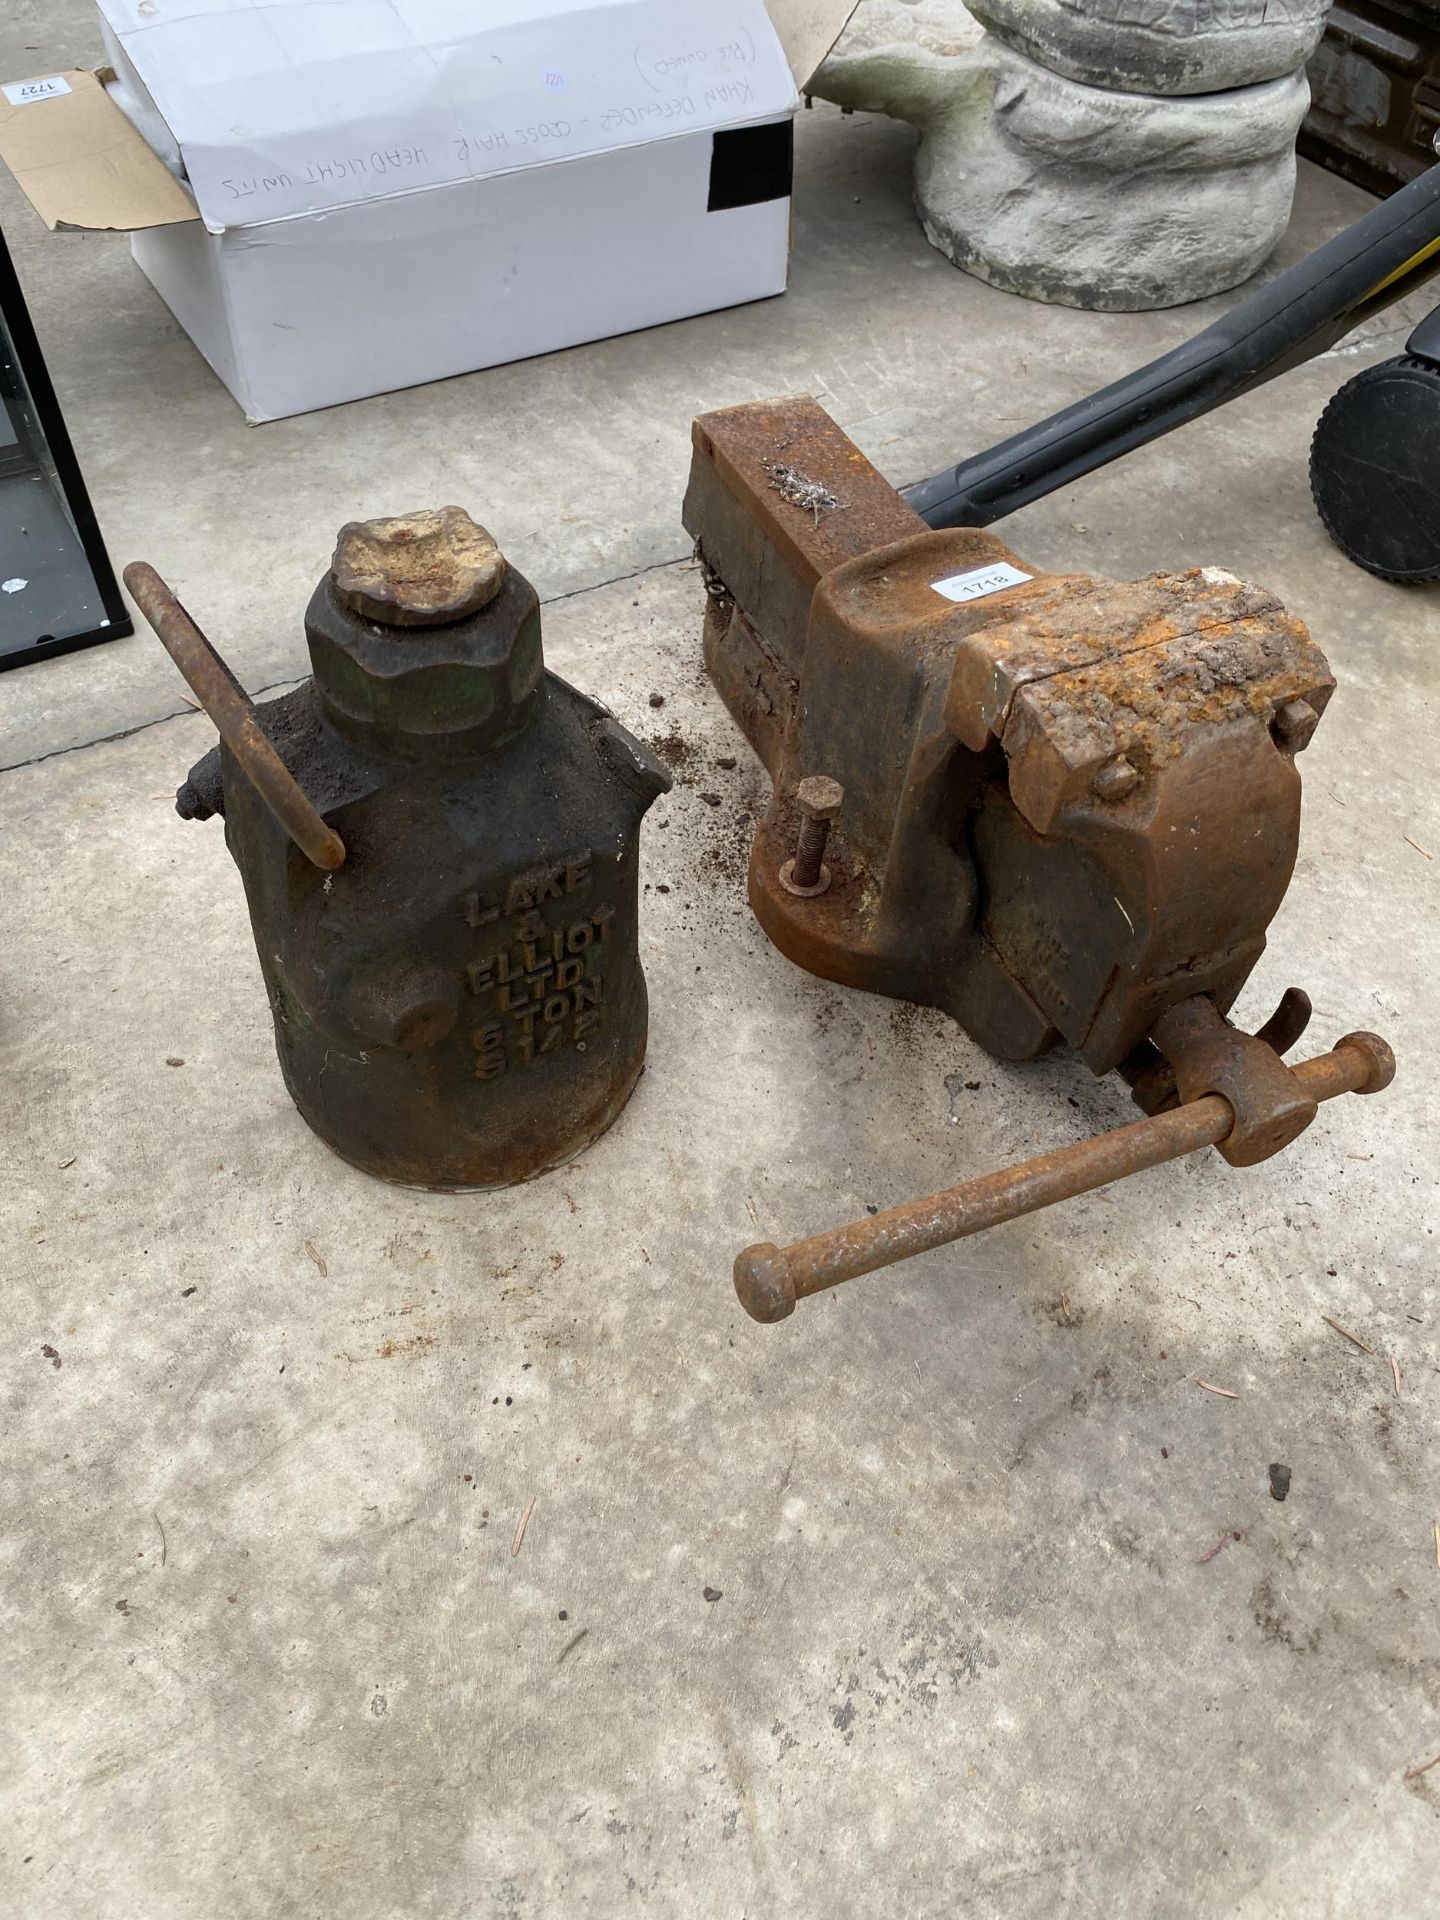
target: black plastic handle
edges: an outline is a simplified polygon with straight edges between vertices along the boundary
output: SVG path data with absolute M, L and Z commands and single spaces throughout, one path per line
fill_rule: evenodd
M 1384 309 L 1440 270 L 1440 167 L 1436 165 L 1189 341 L 1095 394 L 954 467 L 904 490 L 904 496 L 931 527 L 985 526 L 1323 352 L 1371 314 Z

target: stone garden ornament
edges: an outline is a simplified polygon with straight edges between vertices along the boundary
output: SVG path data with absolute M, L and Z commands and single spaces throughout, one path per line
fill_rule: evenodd
M 914 166 L 917 206 L 927 237 L 956 264 L 999 288 L 1042 300 L 1101 310 L 1136 310 L 1174 305 L 1224 291 L 1249 277 L 1272 251 L 1287 223 L 1293 194 L 1295 137 L 1309 99 L 1303 65 L 1323 31 L 1326 0 L 982 0 L 969 9 L 957 0 L 862 0 L 848 27 L 810 85 L 812 93 L 846 107 L 880 112 L 912 122 L 921 135 Z

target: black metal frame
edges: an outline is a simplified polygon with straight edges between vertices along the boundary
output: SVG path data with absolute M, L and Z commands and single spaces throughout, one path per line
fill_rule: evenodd
M 6 406 L 22 440 L 29 438 L 29 428 L 16 404 L 20 392 L 27 394 L 38 419 L 48 453 L 107 618 L 107 624 L 69 637 L 43 639 L 27 649 L 0 654 L 0 671 L 132 634 L 134 629 L 103 540 L 5 239 L 0 229 L 0 315 L 16 361 L 12 367 L 0 336 L 0 402 Z

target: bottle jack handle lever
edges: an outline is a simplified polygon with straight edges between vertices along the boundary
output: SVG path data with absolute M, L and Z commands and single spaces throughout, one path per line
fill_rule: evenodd
M 266 806 L 312 864 L 328 872 L 339 868 L 347 855 L 340 836 L 324 822 L 262 730 L 253 705 L 218 654 L 156 570 L 146 562 L 132 562 L 122 572 L 125 585 Z
M 1237 1112 L 1228 1099 L 1212 1092 L 1140 1121 L 781 1248 L 767 1243 L 748 1246 L 735 1260 L 734 1283 L 742 1306 L 757 1321 L 774 1322 L 789 1316 L 799 1299 L 849 1280 L 1209 1146 L 1221 1146 L 1237 1128 Z M 1331 1052 L 1282 1070 L 1295 1080 L 1300 1098 L 1318 1103 L 1348 1092 L 1371 1094 L 1388 1086 L 1396 1068 L 1389 1044 L 1374 1034 L 1359 1032 L 1344 1036 Z

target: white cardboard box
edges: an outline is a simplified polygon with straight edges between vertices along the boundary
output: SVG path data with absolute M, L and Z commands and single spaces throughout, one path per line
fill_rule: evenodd
M 267 420 L 780 293 L 788 270 L 790 126 L 799 100 L 786 46 L 804 82 L 838 33 L 851 5 L 815 0 L 643 0 L 113 0 L 98 0 L 113 68 L 6 83 L 0 96 L 0 152 L 50 226 L 127 228 L 136 260 L 253 422 Z

